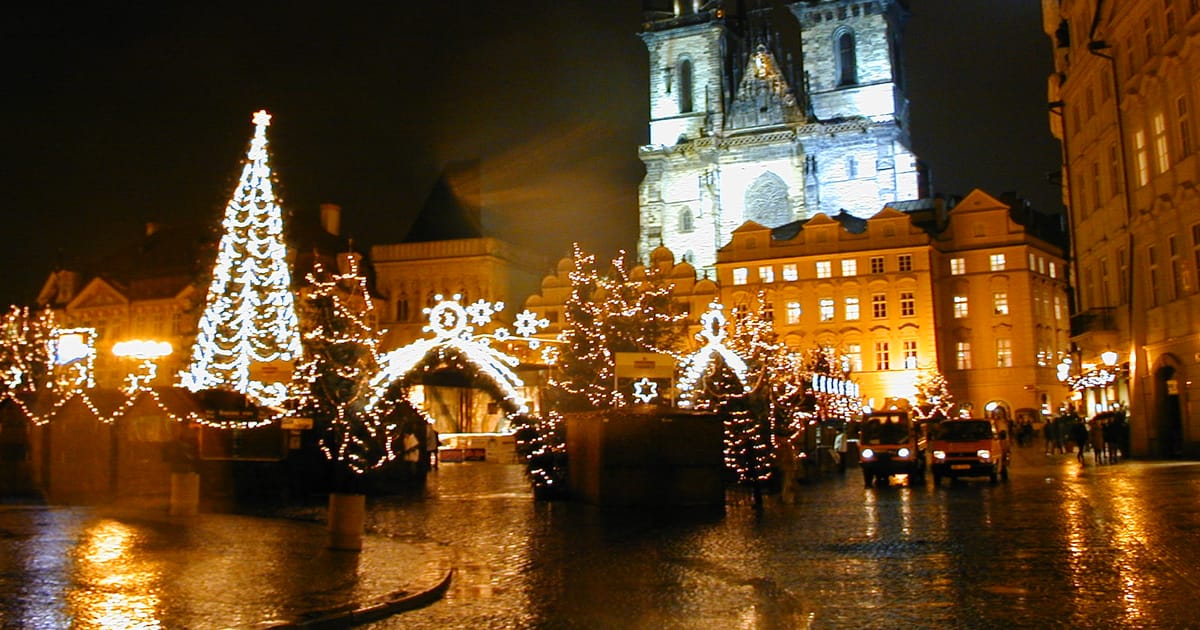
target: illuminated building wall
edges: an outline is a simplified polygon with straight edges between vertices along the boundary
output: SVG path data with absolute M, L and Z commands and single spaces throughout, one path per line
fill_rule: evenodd
M 771 228 L 822 212 L 831 215 L 843 209 L 877 208 L 890 201 L 920 197 L 918 169 L 907 138 L 907 108 L 899 69 L 891 60 L 900 58 L 899 31 L 904 13 L 895 1 L 849 2 L 839 0 L 789 5 L 793 15 L 737 14 L 734 3 L 709 3 L 699 12 L 679 2 L 675 12 L 649 13 L 642 36 L 650 56 L 650 142 L 638 150 L 647 172 L 640 189 L 639 258 L 646 259 L 654 248 L 663 244 L 702 271 L 713 269 L 717 249 L 748 219 Z M 803 42 L 784 42 L 770 20 L 799 19 Z
M 1194 186 L 1200 175 L 1197 128 L 1200 93 L 1200 5 L 1190 0 L 1131 0 L 1124 2 L 1043 1 L 1043 24 L 1053 51 L 1056 71 L 1049 77 L 1050 129 L 1063 145 L 1063 201 L 1067 208 L 1073 244 L 1076 310 L 1072 315 L 1072 341 L 1076 348 L 1074 366 L 1102 365 L 1101 355 L 1108 350 L 1118 353 L 1118 367 L 1129 370 L 1112 391 L 1130 410 L 1133 454 L 1159 457 L 1200 456 L 1200 412 L 1196 365 L 1200 352 L 1200 280 L 1200 201 Z

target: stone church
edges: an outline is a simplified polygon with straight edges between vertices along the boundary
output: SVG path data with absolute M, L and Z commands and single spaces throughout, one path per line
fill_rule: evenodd
M 650 140 L 638 151 L 647 171 L 640 188 L 639 258 L 644 261 L 655 248 L 664 245 L 705 275 L 713 270 L 718 249 L 730 241 L 733 231 L 748 220 L 772 228 L 821 213 L 834 217 L 842 210 L 866 219 L 889 202 L 924 197 L 921 171 L 910 147 L 907 102 L 901 64 L 901 31 L 907 12 L 904 0 L 807 0 L 785 3 L 790 15 L 780 16 L 756 0 L 647 0 L 642 36 L 649 53 Z M 775 20 L 787 18 L 799 27 L 799 37 L 783 36 Z

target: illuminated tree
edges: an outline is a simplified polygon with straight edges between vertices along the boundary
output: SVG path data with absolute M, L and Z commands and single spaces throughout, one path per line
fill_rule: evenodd
M 669 284 L 653 269 L 647 269 L 645 279 L 630 279 L 621 256 L 613 260 L 608 274 L 601 274 L 596 267 L 594 257 L 575 245 L 573 253 L 573 268 L 570 274 L 572 289 L 564 307 L 558 359 L 551 378 L 550 403 L 557 411 L 564 412 L 621 406 L 629 402 L 614 386 L 615 355 L 619 352 L 673 353 L 678 347 L 683 331 L 683 318 L 673 308 Z
M 52 383 L 54 359 L 53 352 L 56 326 L 53 312 L 47 309 L 36 315 L 31 314 L 28 308 L 12 306 L 9 312 L 0 317 L 0 395 L 39 391 L 45 389 Z
M 374 306 L 364 278 L 358 273 L 356 257 L 349 256 L 349 270 L 343 274 L 331 274 L 317 261 L 307 279 L 308 283 L 300 308 L 305 357 L 297 367 L 294 379 L 296 406 L 293 414 L 312 417 L 319 436 L 319 446 L 326 458 L 357 474 L 379 467 L 395 459 L 401 436 L 400 427 L 392 415 L 395 405 L 379 404 L 369 412 L 365 408 L 374 391 L 370 380 L 380 370 L 378 349 L 380 334 L 374 327 Z
M 916 384 L 916 395 L 917 405 L 915 409 L 919 419 L 931 419 L 936 417 L 949 418 L 954 405 L 953 398 L 947 381 L 940 371 L 931 368 L 921 374 Z
M 268 162 L 266 131 L 271 117 L 265 110 L 254 114 L 255 131 L 238 186 L 226 207 L 216 261 L 189 367 L 181 375 L 181 385 L 192 390 L 223 388 L 245 393 L 266 404 L 280 403 L 287 394 L 283 383 L 259 381 L 254 371 L 256 365 L 297 360 L 302 350 L 283 235 L 282 212 L 274 196 L 271 169 Z

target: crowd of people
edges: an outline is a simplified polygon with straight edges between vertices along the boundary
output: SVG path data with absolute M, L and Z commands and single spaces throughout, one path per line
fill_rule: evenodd
M 1091 451 L 1095 464 L 1113 464 L 1129 456 L 1129 427 L 1124 410 L 1117 410 L 1098 413 L 1089 419 L 1085 419 L 1072 409 L 1068 408 L 1054 418 L 1046 422 L 1043 427 L 1045 455 L 1075 453 L 1077 460 L 1082 464 L 1086 464 L 1086 453 Z

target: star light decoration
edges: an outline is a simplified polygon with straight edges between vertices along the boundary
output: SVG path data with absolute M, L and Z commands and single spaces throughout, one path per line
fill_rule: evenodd
M 657 389 L 658 385 L 655 381 L 650 381 L 647 377 L 643 377 L 633 384 L 634 392 L 634 398 L 643 403 L 649 403 L 658 397 Z
M 538 330 L 550 326 L 547 319 L 538 319 L 535 313 L 526 310 L 516 316 L 515 335 L 505 328 L 499 328 L 490 334 L 476 333 L 476 327 L 483 328 L 490 325 L 495 314 L 504 310 L 504 303 L 479 300 L 467 306 L 461 304 L 462 295 L 456 294 L 449 299 L 438 293 L 433 307 L 423 309 L 428 321 L 422 330 L 433 335 L 385 354 L 380 361 L 382 369 L 370 382 L 374 392 L 367 406 L 368 412 L 380 403 L 391 384 L 416 369 L 418 365 L 432 355 L 442 356 L 448 350 L 459 355 L 496 385 L 504 399 L 519 413 L 527 413 L 529 409 L 526 401 L 519 391 L 525 384 L 512 369 L 520 363 L 518 359 L 491 346 L 491 339 L 503 341 L 523 341 L 534 349 L 543 341 L 532 337 Z
M 725 345 L 727 321 L 723 313 L 723 306 L 715 301 L 700 318 L 701 329 L 696 338 L 705 344 L 694 353 L 685 358 L 680 364 L 683 374 L 677 386 L 681 393 L 679 406 L 683 408 L 690 408 L 694 405 L 697 392 L 697 385 L 719 356 L 734 373 L 745 390 L 749 392 L 751 388 L 748 382 L 748 367 L 743 358 Z

